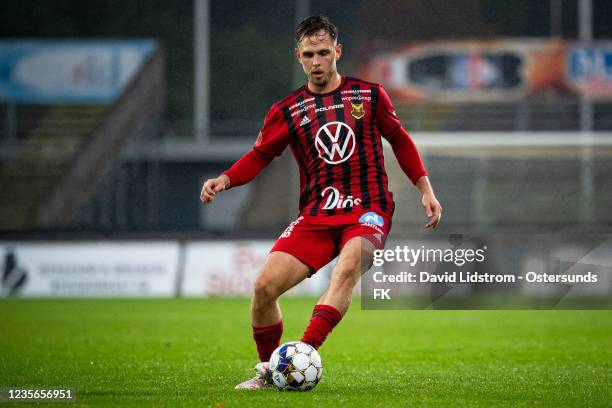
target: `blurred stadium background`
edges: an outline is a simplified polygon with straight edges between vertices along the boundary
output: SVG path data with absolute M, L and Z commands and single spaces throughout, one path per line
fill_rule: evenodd
M 289 153 L 278 159 L 252 184 L 223 193 L 211 207 L 199 202 L 201 183 L 218 174 L 251 148 L 268 107 L 304 82 L 303 74 L 292 56 L 294 24 L 311 13 L 327 14 L 338 26 L 345 53 L 339 65 L 341 73 L 385 84 L 403 122 L 418 144 L 444 210 L 443 224 L 428 239 L 447 240 L 450 234 L 537 233 L 564 237 L 562 243 L 612 232 L 612 21 L 612 3 L 602 0 L 498 1 L 494 0 L 337 2 L 311 0 L 250 2 L 246 1 L 185 0 L 170 2 L 115 1 L 25 1 L 0 4 L 0 254 L 3 260 L 2 295 L 63 296 L 193 296 L 249 293 L 250 284 L 272 241 L 296 215 L 298 175 Z M 387 150 L 388 173 L 397 204 L 392 238 L 400 241 L 422 232 L 424 219 L 417 195 Z M 318 293 L 326 283 L 321 279 L 305 284 L 298 293 Z

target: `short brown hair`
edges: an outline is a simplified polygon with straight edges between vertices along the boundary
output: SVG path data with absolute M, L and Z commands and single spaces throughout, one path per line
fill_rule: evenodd
M 298 45 L 304 37 L 308 37 L 322 30 L 328 32 L 330 36 L 333 41 L 337 40 L 338 35 L 338 31 L 336 26 L 331 22 L 327 16 L 321 15 L 317 15 L 308 17 L 299 24 L 296 29 L 296 42 Z

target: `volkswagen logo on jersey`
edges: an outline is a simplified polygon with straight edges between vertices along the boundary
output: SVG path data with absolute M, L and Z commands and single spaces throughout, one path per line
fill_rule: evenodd
M 384 226 L 384 220 L 381 216 L 374 212 L 367 212 L 360 217 L 359 221 L 360 223 L 369 224 L 373 224 L 381 227 Z
M 355 135 L 352 129 L 346 123 L 335 121 L 326 124 L 320 128 L 316 135 L 315 144 L 319 157 L 329 164 L 339 164 L 349 159 L 355 150 Z

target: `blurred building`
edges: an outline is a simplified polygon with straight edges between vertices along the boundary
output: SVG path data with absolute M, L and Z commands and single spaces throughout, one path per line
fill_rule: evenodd
M 341 73 L 383 83 L 392 97 L 398 114 L 418 145 L 444 211 L 441 227 L 422 235 L 425 219 L 417 192 L 399 168 L 390 149 L 386 150 L 386 166 L 397 207 L 390 243 L 436 248 L 489 247 L 486 264 L 473 267 L 518 275 L 526 269 L 571 275 L 595 268 L 601 272 L 601 284 L 573 289 L 564 285 L 496 285 L 479 288 L 549 297 L 540 307 L 555 307 L 567 294 L 609 296 L 611 285 L 608 235 L 612 228 L 612 26 L 609 19 L 612 3 L 602 0 L 503 1 L 499 0 L 412 0 L 328 2 L 322 0 L 258 1 L 179 0 L 172 3 L 116 0 L 0 3 L 0 259 L 4 259 L 0 295 L 49 296 L 193 296 L 248 294 L 273 239 L 296 217 L 299 177 L 290 152 L 275 160 L 253 183 L 220 194 L 213 205 L 205 206 L 198 200 L 203 180 L 217 175 L 250 149 L 270 105 L 304 83 L 304 76 L 293 56 L 295 23 L 310 13 L 328 14 L 338 26 L 345 53 L 339 64 Z M 295 289 L 296 294 L 319 294 L 325 287 L 330 265 Z M 427 306 L 450 288 L 409 287 L 410 294 L 429 295 Z M 468 286 L 454 290 L 456 294 L 470 294 Z M 454 266 L 429 264 L 436 271 Z
M 593 1 L 592 42 L 579 42 L 578 1 L 520 2 L 511 7 L 501 1 L 435 1 L 351 2 L 350 7 L 320 1 L 262 2 L 255 8 L 246 1 L 206 2 L 207 84 L 208 112 L 197 112 L 196 69 L 197 2 L 186 0 L 168 5 L 106 0 L 93 10 L 76 2 L 38 5 L 40 14 L 23 16 L 14 5 L 4 3 L 2 15 L 13 16 L 2 26 L 0 48 L 0 160 L 0 229 L 2 233 L 69 232 L 96 234 L 187 232 L 196 236 L 209 235 L 274 237 L 297 213 L 297 171 L 288 153 L 274 162 L 254 183 L 222 194 L 215 205 L 205 207 L 198 201 L 202 181 L 224 170 L 251 147 L 268 107 L 303 81 L 292 55 L 294 26 L 299 13 L 326 13 L 338 24 L 346 55 L 339 65 L 343 73 L 382 82 L 390 92 L 404 124 L 419 145 L 445 211 L 441 232 L 485 230 L 608 231 L 612 225 L 611 156 L 612 103 L 611 94 L 612 26 L 604 16 L 610 11 L 607 1 Z M 386 157 L 391 186 L 398 200 L 395 234 L 408 234 L 421 228 L 423 217 L 416 194 L 388 151 Z M 204 136 L 193 126 L 202 115 L 208 118 Z

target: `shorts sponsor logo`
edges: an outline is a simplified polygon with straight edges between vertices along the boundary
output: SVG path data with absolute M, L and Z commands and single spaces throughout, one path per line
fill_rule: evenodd
M 361 226 L 372 228 L 380 234 L 384 234 L 383 230 L 377 225 L 372 223 L 364 222 L 366 223 L 361 223 Z
M 361 224 L 363 226 L 371 228 L 378 232 L 380 234 L 384 235 L 384 231 L 380 227 L 384 226 L 384 221 L 383 217 L 374 212 L 367 212 L 360 217 L 359 221 Z
M 320 128 L 316 135 L 315 144 L 319 157 L 329 164 L 339 164 L 349 159 L 352 155 L 355 149 L 356 142 L 354 133 L 350 126 L 342 122 L 334 121 L 326 124 Z
M 381 216 L 374 212 L 367 212 L 360 217 L 359 222 L 373 224 L 379 226 L 384 226 L 384 220 Z
M 328 197 L 321 209 L 331 209 L 352 208 L 356 206 L 360 206 L 361 202 L 361 198 L 356 198 L 351 195 L 349 195 L 346 197 L 336 188 L 332 186 L 328 186 L 322 191 L 321 195 L 323 198 Z
M 305 217 L 301 216 L 292 222 L 290 224 L 281 235 L 282 236 L 279 237 L 284 238 L 290 237 L 292 232 L 295 227 L 295 226 Z

